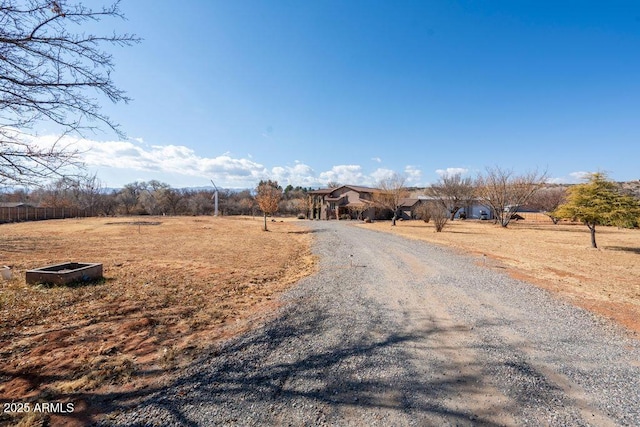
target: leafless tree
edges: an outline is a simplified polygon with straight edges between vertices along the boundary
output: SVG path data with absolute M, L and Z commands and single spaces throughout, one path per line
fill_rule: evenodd
M 39 199 L 39 205 L 43 207 L 60 208 L 67 208 L 76 207 L 77 203 L 73 188 L 76 183 L 72 178 L 64 177 L 44 185 L 34 192 L 34 198 Z
M 496 219 L 500 223 L 502 227 L 507 227 L 513 217 L 522 205 L 526 204 L 532 195 L 544 185 L 547 176 L 546 172 L 540 173 L 536 171 L 527 172 L 521 175 L 516 175 L 512 170 L 504 169 L 497 167 L 487 167 L 485 173 L 478 176 L 476 183 L 477 196 L 480 201 L 492 209 Z
M 253 215 L 255 210 L 255 200 L 250 190 L 245 190 L 237 191 L 226 189 L 222 189 L 220 192 L 220 208 L 223 215 Z
M 133 182 L 125 185 L 119 192 L 117 198 L 119 204 L 123 207 L 125 216 L 131 214 L 137 206 L 139 202 L 140 197 L 145 188 L 144 183 L 137 182 Z
M 252 198 L 244 197 L 239 200 L 239 207 L 242 213 L 245 214 L 254 216 L 256 211 L 256 203 L 254 199 Z
M 288 213 L 296 215 L 303 215 L 308 218 L 311 206 L 310 197 L 305 194 L 299 197 L 288 200 Z
M 550 217 L 554 224 L 558 224 L 559 218 L 554 215 L 554 211 L 556 211 L 559 206 L 566 202 L 567 192 L 566 187 L 547 187 L 541 189 L 534 194 L 531 197 L 527 204 L 531 208 L 536 209 Z
M 164 191 L 163 198 L 163 203 L 167 210 L 173 215 L 177 215 L 180 209 L 184 202 L 184 196 L 183 192 L 177 189 L 169 188 Z
M 26 203 L 33 202 L 33 198 L 34 194 L 30 192 L 25 188 L 17 188 L 10 192 L 0 191 L 0 201 L 5 202 L 19 202 Z
M 431 218 L 431 214 L 429 204 L 430 203 L 424 202 L 418 206 L 416 210 L 417 218 L 422 220 L 426 223 L 429 223 Z
M 83 175 L 72 177 L 63 177 L 51 182 L 46 183 L 32 193 L 34 198 L 38 199 L 39 203 L 42 207 L 53 207 L 57 208 L 64 207 L 95 211 L 98 203 L 98 197 L 103 190 L 103 186 L 97 175 Z
M 268 231 L 267 224 L 267 215 L 277 212 L 279 202 L 282 197 L 282 189 L 276 181 L 266 180 L 268 181 L 260 181 L 260 182 L 256 189 L 256 201 L 260 209 L 263 213 L 264 219 L 264 231 Z
M 97 174 L 91 175 L 83 175 L 74 179 L 71 187 L 73 192 L 76 205 L 79 209 L 90 210 L 92 215 L 97 209 L 100 195 L 103 191 L 104 185 L 97 176 Z
M 201 190 L 199 191 L 187 192 L 188 208 L 192 215 L 208 215 L 212 213 L 215 209 L 213 199 L 213 191 Z
M 33 184 L 45 177 L 65 175 L 67 166 L 77 165 L 77 152 L 59 142 L 47 147 L 35 145 L 29 132 L 36 123 L 49 122 L 61 135 L 78 134 L 105 126 L 122 136 L 118 126 L 100 111 L 100 104 L 95 94 L 102 95 L 114 103 L 130 101 L 125 93 L 113 83 L 111 76 L 114 66 L 112 56 L 102 48 L 106 45 L 126 46 L 139 42 L 139 38 L 130 34 L 95 35 L 84 33 L 85 23 L 106 18 L 124 18 L 117 2 L 98 11 L 91 10 L 80 3 L 70 4 L 63 0 L 0 0 L 0 184 Z
M 143 189 L 141 193 L 139 202 L 143 210 L 150 215 L 158 215 L 162 213 L 166 213 L 163 199 L 166 191 L 170 188 L 169 184 L 164 183 L 156 180 L 152 180 L 148 182 L 139 183 Z
M 454 220 L 455 214 L 462 208 L 470 205 L 473 200 L 475 193 L 475 186 L 471 177 L 463 177 L 461 173 L 443 175 L 436 184 L 431 185 L 426 191 L 427 195 L 432 197 L 440 202 L 449 213 L 450 220 Z
M 107 216 L 111 216 L 115 215 L 119 204 L 118 199 L 118 194 L 116 190 L 112 190 L 111 192 L 107 193 L 100 193 L 98 196 L 97 206 L 98 210 L 102 215 Z
M 392 225 L 395 226 L 398 212 L 402 199 L 407 197 L 409 193 L 405 187 L 406 179 L 404 176 L 394 173 L 391 177 L 381 180 L 378 185 L 379 191 L 374 193 L 373 200 L 376 206 L 385 209 L 393 210 Z
M 427 203 L 427 208 L 429 213 L 429 217 L 433 222 L 436 232 L 441 232 L 450 218 L 450 210 L 439 201 L 435 200 Z
M 284 189 L 283 198 L 279 204 L 279 212 L 291 215 L 297 215 L 302 214 L 308 217 L 311 209 L 311 200 L 307 193 L 308 189 L 298 186 L 295 187 L 290 184 Z

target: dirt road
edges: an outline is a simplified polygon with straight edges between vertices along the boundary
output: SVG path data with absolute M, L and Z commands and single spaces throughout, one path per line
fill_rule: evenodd
M 606 321 L 552 297 L 545 292 L 482 265 L 482 259 L 457 255 L 446 249 L 356 227 L 340 222 L 309 222 L 304 224 L 315 236 L 314 252 L 320 257 L 320 273 L 306 279 L 284 297 L 285 306 L 276 318 L 254 331 L 216 348 L 186 371 L 180 380 L 133 406 L 113 400 L 114 415 L 105 425 L 529 425 L 640 425 L 640 345 L 615 326 Z

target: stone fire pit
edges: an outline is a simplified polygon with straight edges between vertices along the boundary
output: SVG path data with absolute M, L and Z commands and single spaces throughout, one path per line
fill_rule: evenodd
M 103 268 L 101 263 L 84 263 L 66 262 L 68 263 L 57 264 L 26 271 L 26 282 L 29 284 L 46 283 L 58 285 L 64 285 L 75 282 L 86 282 L 101 278 L 102 274 Z

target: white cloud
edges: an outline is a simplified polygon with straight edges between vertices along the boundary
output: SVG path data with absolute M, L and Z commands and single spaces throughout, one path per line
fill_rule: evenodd
M 569 176 L 555 177 L 547 178 L 546 182 L 552 184 L 573 184 L 583 182 L 593 172 L 578 171 L 572 172 L 567 175 Z
M 459 174 L 463 175 L 468 173 L 469 169 L 465 168 L 455 167 L 449 167 L 445 169 L 438 169 L 435 171 L 438 175 L 442 176 Z
M 204 183 L 212 179 L 221 187 L 232 188 L 253 188 L 260 179 L 273 179 L 284 185 L 291 184 L 295 186 L 316 187 L 324 186 L 331 181 L 346 184 L 375 186 L 380 181 L 393 175 L 393 169 L 379 168 L 371 173 L 365 172 L 361 166 L 356 164 L 334 165 L 330 169 L 318 173 L 309 165 L 297 160 L 291 165 L 276 165 L 268 167 L 255 161 L 250 154 L 240 158 L 228 152 L 212 157 L 199 156 L 193 149 L 183 145 L 157 145 L 145 144 L 141 137 L 124 141 L 97 141 L 86 139 L 74 139 L 66 137 L 60 142 L 79 151 L 81 160 L 91 170 L 98 170 L 109 176 L 110 184 L 114 186 L 124 185 L 132 179 L 140 176 L 167 182 L 173 186 L 176 181 L 187 186 L 189 182 L 196 183 Z M 413 166 L 406 166 L 404 172 L 412 185 L 416 185 L 421 177 L 421 171 Z M 34 143 L 43 146 L 50 146 L 56 143 L 56 137 L 52 136 L 33 137 Z
M 372 157 L 371 160 L 375 162 L 380 163 L 382 162 L 382 159 L 379 157 Z
M 290 184 L 295 186 L 310 187 L 319 185 L 319 182 L 314 170 L 309 166 L 298 161 L 294 166 L 276 166 L 271 169 L 271 179 L 277 180 L 279 184 L 286 185 Z
M 547 178 L 545 182 L 549 184 L 559 184 L 566 183 L 567 181 L 567 179 L 562 177 L 549 177 L 551 178 Z
M 161 145 L 142 146 L 129 141 L 106 141 L 102 142 L 85 139 L 64 138 L 63 143 L 79 151 L 81 160 L 88 168 L 113 168 L 122 170 L 154 172 L 159 174 L 176 175 L 209 179 L 220 182 L 224 182 L 224 186 L 237 188 L 244 187 L 253 187 L 257 181 L 269 175 L 269 171 L 261 164 L 246 158 L 234 158 L 228 152 L 215 157 L 202 157 L 196 154 L 191 148 L 180 145 Z M 44 136 L 35 138 L 38 144 L 44 146 L 52 146 L 56 140 L 56 136 Z
M 411 165 L 407 165 L 404 170 L 404 173 L 407 177 L 407 184 L 414 186 L 419 186 L 422 175 L 422 171 L 416 167 Z
M 371 172 L 371 176 L 373 179 L 375 184 L 379 183 L 381 181 L 392 177 L 395 173 L 395 171 L 389 169 L 383 168 L 377 168 L 372 174 Z
M 369 180 L 365 178 L 360 165 L 335 165 L 331 170 L 320 173 L 319 178 L 323 185 L 329 182 L 338 182 L 344 184 L 353 184 L 353 185 L 369 183 Z
M 576 171 L 569 174 L 570 177 L 574 179 L 573 180 L 577 181 L 581 181 L 586 179 L 587 178 L 588 178 L 591 173 L 591 172 L 580 171 Z

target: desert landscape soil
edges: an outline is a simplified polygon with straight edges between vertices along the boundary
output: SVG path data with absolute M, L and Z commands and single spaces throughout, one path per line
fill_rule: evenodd
M 609 318 L 640 334 L 640 230 L 619 229 L 615 227 L 597 227 L 598 250 L 591 248 L 589 231 L 585 225 L 561 223 L 554 226 L 549 219 L 540 221 L 513 221 L 506 229 L 489 221 L 458 221 L 448 222 L 443 231 L 436 234 L 433 225 L 422 221 L 401 221 L 394 227 L 383 221 L 360 226 L 446 246 L 477 255 L 479 263 L 500 270 L 505 270 L 514 277 L 527 281 L 557 294 L 574 304 Z M 537 219 L 545 218 L 541 214 Z
M 132 393 L 161 383 L 212 343 L 243 331 L 259 322 L 261 316 L 273 312 L 278 294 L 315 269 L 309 250 L 309 235 L 287 222 L 269 222 L 270 233 L 261 231 L 262 218 L 162 217 L 72 219 L 0 225 L 0 265 L 12 266 L 13 279 L 0 282 L 0 402 L 74 402 L 74 414 L 48 417 L 41 414 L 0 414 L 0 424 L 18 422 L 37 424 L 45 420 L 54 424 L 85 425 L 103 409 L 95 403 L 95 397 L 116 390 Z M 69 261 L 104 263 L 104 280 L 94 283 L 52 287 L 25 284 L 25 270 Z
M 288 221 L 269 222 L 270 232 L 261 231 L 261 218 L 137 217 L 50 221 L 1 225 L 0 264 L 12 265 L 13 279 L 0 283 L 0 402 L 74 402 L 73 414 L 0 414 L 0 423 L 83 425 L 100 418 L 105 425 L 249 425 L 293 423 L 370 425 L 413 424 L 417 420 L 446 424 L 529 425 L 590 419 L 585 424 L 608 425 L 640 419 L 638 413 L 624 414 L 626 402 L 640 396 L 628 379 L 637 377 L 640 364 L 634 345 L 623 341 L 617 330 L 598 329 L 597 321 L 540 293 L 530 307 L 520 307 L 531 291 L 519 281 L 504 282 L 504 273 L 548 289 L 571 303 L 594 310 L 637 331 L 640 277 L 638 231 L 601 228 L 598 233 L 601 250 L 590 249 L 586 226 L 515 223 L 506 230 L 487 222 L 454 221 L 440 234 L 423 222 L 375 223 Z M 24 283 L 24 270 L 66 261 L 102 262 L 105 268 L 104 281 L 64 287 L 35 286 Z M 430 241 L 474 256 L 462 259 L 416 240 Z M 378 231 L 396 233 L 415 240 L 411 242 Z M 597 404 L 597 393 L 608 393 L 610 397 Z M 561 338 L 539 336 L 549 330 Z M 615 373 L 606 364 L 617 363 Z
M 508 276 L 505 271 L 477 264 L 477 256 L 462 255 L 445 247 L 335 221 L 303 221 L 315 237 L 312 251 L 319 259 L 318 272 L 302 280 L 281 297 L 283 303 L 272 320 L 255 329 L 222 342 L 182 372 L 175 381 L 134 400 L 112 398 L 110 415 L 101 421 L 101 426 L 162 425 L 208 426 L 320 425 L 361 426 L 502 426 L 578 425 L 591 426 L 640 425 L 640 410 L 637 404 L 640 393 L 640 343 L 617 324 L 563 301 L 547 291 Z

